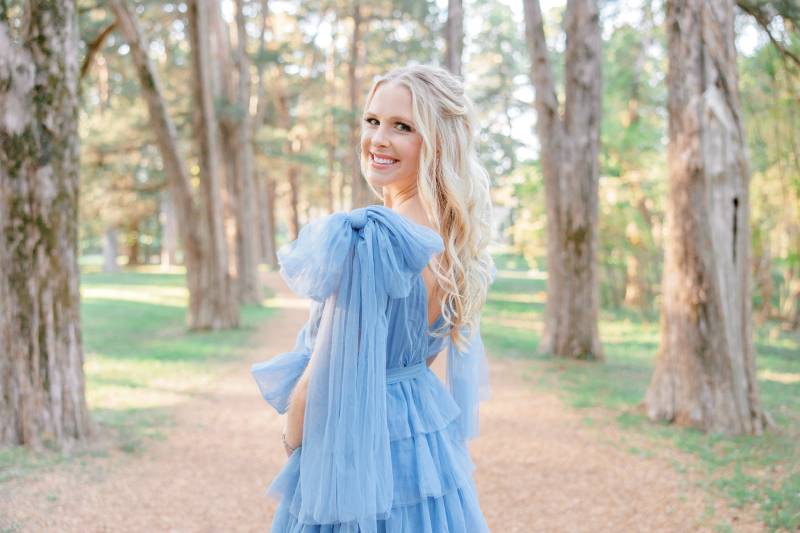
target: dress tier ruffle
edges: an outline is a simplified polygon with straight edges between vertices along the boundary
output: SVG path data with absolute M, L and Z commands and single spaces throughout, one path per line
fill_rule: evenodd
M 330 391 L 340 390 L 331 376 L 349 375 L 353 397 L 316 405 L 338 411 L 359 400 L 362 387 L 373 395 L 361 405 L 367 424 L 378 416 L 381 421 L 374 425 L 382 434 L 369 448 L 351 440 L 333 441 L 330 435 L 339 436 L 343 419 L 336 419 L 337 427 L 310 420 L 311 413 L 307 405 L 303 446 L 294 451 L 266 491 L 280 502 L 272 524 L 272 533 L 479 533 L 489 531 L 479 506 L 473 475 L 474 468 L 465 439 L 477 435 L 477 389 L 486 384 L 482 345 L 473 355 L 482 361 L 470 361 L 470 353 L 458 353 L 449 345 L 447 388 L 427 366 L 424 358 L 439 352 L 440 345 L 420 355 L 408 366 L 385 368 L 366 376 L 346 372 L 354 361 L 336 353 L 321 362 L 331 368 L 324 385 L 316 383 L 316 397 L 332 398 Z M 299 333 L 293 350 L 252 366 L 252 373 L 265 400 L 280 413 L 285 413 L 292 390 L 314 354 L 313 373 L 322 346 L 335 351 L 336 324 L 345 319 L 332 315 L 330 296 L 343 285 L 360 283 L 347 265 L 381 281 L 366 291 L 348 291 L 350 305 L 353 297 L 372 298 L 371 290 L 378 292 L 377 308 L 386 309 L 386 302 L 379 297 L 382 290 L 387 297 L 402 298 L 408 295 L 432 253 L 442 249 L 441 239 L 435 232 L 411 222 L 383 206 L 370 206 L 346 215 L 334 214 L 314 224 L 281 254 L 282 273 L 292 289 L 313 301 L 309 320 Z M 360 471 L 329 470 L 346 479 L 323 480 L 318 468 L 327 469 L 329 464 L 353 464 L 342 459 L 361 457 L 378 465 Z M 366 262 L 352 259 L 362 240 L 377 244 L 371 260 L 376 271 L 364 272 Z M 375 328 L 377 339 L 361 339 L 368 347 L 386 340 L 379 320 L 361 317 L 360 327 Z M 372 352 L 357 349 L 360 358 L 386 358 L 379 348 Z M 361 430 L 360 420 L 349 420 L 350 429 Z M 324 429 L 323 433 L 311 434 L 308 425 Z M 314 498 L 313 505 L 303 501 L 304 494 Z M 327 449 L 317 442 L 336 442 Z M 303 487 L 303 479 L 310 479 L 313 485 Z M 464 392 L 467 386 L 475 389 L 474 395 Z M 379 390 L 385 404 L 374 397 Z M 334 515 L 342 519 L 314 519 Z M 353 497 L 369 501 L 354 503 Z M 372 223 L 371 232 L 361 232 Z M 325 334 L 329 341 L 317 342 Z M 471 347 L 479 347 L 474 336 Z M 341 446 L 352 446 L 343 454 Z M 358 232 L 351 242 L 351 232 Z
M 382 520 L 378 520 L 378 531 L 390 533 L 460 533 L 489 531 L 481 513 L 472 476 L 475 466 L 461 437 L 457 420 L 460 410 L 434 373 L 426 367 L 417 375 L 405 380 L 387 384 L 387 406 L 392 464 L 401 467 L 393 469 L 394 498 L 390 515 Z M 300 505 L 299 477 L 300 447 L 292 454 L 284 467 L 268 488 L 268 493 L 281 502 L 272 525 L 272 532 L 301 533 L 358 533 L 357 524 L 301 524 L 297 522 L 296 512 Z

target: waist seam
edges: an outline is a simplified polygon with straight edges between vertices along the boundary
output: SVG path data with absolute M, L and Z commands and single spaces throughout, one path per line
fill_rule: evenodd
M 422 376 L 428 369 L 426 361 L 421 361 L 421 362 L 406 366 L 400 367 L 386 368 L 386 383 L 390 384 L 411 379 L 415 377 Z

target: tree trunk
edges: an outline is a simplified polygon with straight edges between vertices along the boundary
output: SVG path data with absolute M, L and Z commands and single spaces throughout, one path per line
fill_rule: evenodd
M 267 264 L 273 267 L 277 267 L 278 263 L 276 251 L 274 211 L 274 186 L 270 177 L 267 173 L 262 180 L 255 180 L 258 186 L 259 204 L 259 224 L 260 228 L 262 261 Z
M 337 177 L 337 149 L 336 120 L 334 114 L 336 102 L 336 46 L 330 46 L 327 51 L 325 77 L 325 96 L 327 104 L 326 124 L 325 129 L 327 164 L 328 173 L 325 190 L 327 209 L 332 214 L 335 210 L 334 201 L 334 181 Z M 332 42 L 336 42 L 338 36 L 337 27 L 334 23 L 333 29 Z
M 362 33 L 362 15 L 360 2 L 354 2 L 352 15 L 353 23 L 353 30 L 351 42 L 350 59 L 348 70 L 349 100 L 352 119 L 348 149 L 348 158 L 350 162 L 351 182 L 351 209 L 368 205 L 371 193 L 365 178 L 361 172 L 359 155 L 359 131 L 361 112 L 359 101 L 360 83 L 358 73 Z
M 276 250 L 274 206 L 275 202 L 275 185 L 270 172 L 265 172 L 262 180 L 258 179 L 254 157 L 254 180 L 258 197 L 257 210 L 259 221 L 259 234 L 261 246 L 261 260 L 274 268 L 278 266 Z M 264 122 L 267 107 L 268 97 L 266 93 L 266 79 L 263 59 L 256 64 L 258 85 L 257 90 L 257 103 L 255 115 L 252 121 L 252 138 Z M 267 0 L 261 0 L 261 19 L 258 58 L 266 57 L 266 46 L 267 32 L 270 28 L 269 5 Z
M 78 129 L 78 19 L 74 2 L 66 0 L 60 2 L 27 4 L 20 45 L 12 41 L 5 12 L 0 22 L 0 144 L 0 237 L 4 243 L 0 248 L 0 445 L 26 445 L 38 450 L 44 445 L 67 450 L 92 437 L 95 431 L 85 399 L 84 354 L 81 342 L 78 249 L 79 140 Z
M 749 173 L 738 96 L 732 0 L 672 0 L 667 7 L 669 65 L 668 78 L 669 146 L 668 151 L 669 185 L 660 350 L 645 402 L 649 417 L 709 431 L 737 434 L 760 434 L 769 423 L 759 400 L 752 335 L 750 278 Z
M 103 234 L 102 244 L 103 256 L 104 260 L 103 267 L 103 272 L 110 273 L 119 272 L 119 267 L 117 262 L 118 248 L 118 236 L 117 229 L 113 227 L 108 227 Z
M 210 275 L 214 265 L 209 243 L 204 237 L 206 232 L 202 229 L 210 222 L 206 219 L 207 212 L 195 206 L 186 164 L 178 149 L 176 128 L 166 110 L 160 80 L 147 54 L 148 46 L 144 39 L 137 19 L 124 0 L 112 0 L 111 6 L 119 23 L 119 27 L 131 49 L 131 54 L 141 86 L 142 94 L 148 106 L 150 124 L 154 131 L 164 165 L 170 193 L 176 209 L 178 218 L 177 228 L 180 236 L 186 270 L 189 301 L 187 324 L 192 330 L 215 329 L 236 324 L 225 317 L 228 312 L 221 308 L 226 298 L 219 296 L 220 292 L 230 290 L 218 283 L 219 277 Z
M 598 7 L 594 0 L 570 0 L 567 5 L 566 23 L 567 39 L 565 112 L 561 118 L 544 34 L 543 20 L 538 0 L 525 0 L 526 37 L 531 59 L 531 78 L 536 89 L 537 130 L 541 145 L 540 159 L 544 178 L 547 207 L 548 263 L 547 298 L 545 313 L 545 330 L 539 350 L 564 357 L 603 360 L 597 325 L 599 298 L 597 280 L 597 230 L 599 165 L 598 160 L 601 99 L 600 50 L 601 45 Z
M 174 202 L 173 202 L 169 191 L 162 191 L 160 219 L 162 229 L 161 248 L 161 265 L 164 270 L 177 264 L 177 250 L 178 246 L 177 237 L 178 233 Z
M 210 294 L 208 302 L 212 330 L 238 326 L 239 318 L 238 302 L 234 292 L 234 284 L 228 269 L 228 254 L 225 236 L 222 190 L 223 183 L 221 167 L 219 129 L 213 99 L 212 75 L 214 70 L 210 48 L 211 29 L 208 18 L 209 14 L 215 7 L 212 0 L 194 0 L 189 2 L 189 32 L 191 45 L 193 89 L 195 104 L 195 133 L 200 164 L 200 190 L 205 216 L 203 222 L 209 245 L 206 261 L 207 288 Z
M 239 149 L 239 133 L 238 125 L 240 121 L 237 96 L 237 84 L 230 44 L 230 36 L 221 14 L 219 0 L 206 0 L 208 26 L 211 32 L 208 41 L 210 63 L 207 68 L 211 82 L 210 89 L 212 94 L 219 132 L 215 132 L 220 142 L 219 151 L 221 169 L 220 174 L 222 197 L 223 223 L 227 254 L 228 273 L 231 279 L 233 292 L 238 302 L 241 287 L 240 278 L 240 253 L 241 249 L 242 225 L 240 205 L 240 183 L 237 165 Z
M 292 165 L 289 169 L 290 206 L 290 236 L 292 240 L 298 239 L 300 227 L 299 216 L 299 191 L 298 178 L 299 170 L 296 165 Z
M 291 160 L 292 156 L 299 151 L 301 140 L 297 139 L 293 131 L 289 107 L 289 94 L 280 68 L 278 66 L 276 80 L 273 87 L 273 92 L 278 124 L 286 133 L 287 138 L 285 146 L 286 153 L 289 158 L 287 177 L 289 187 L 290 205 L 290 218 L 289 222 L 290 236 L 294 241 L 299 234 L 300 225 L 299 218 L 299 190 L 300 186 L 298 178 L 300 171 L 298 164 Z
M 237 67 L 237 107 L 241 117 L 237 124 L 237 136 L 236 171 L 239 196 L 238 200 L 237 237 L 237 256 L 239 271 L 239 302 L 245 304 L 259 304 L 262 298 L 259 276 L 258 238 L 257 197 L 254 175 L 253 129 L 254 125 L 249 109 L 251 94 L 250 65 L 246 49 L 246 38 L 245 17 L 243 11 L 243 0 L 236 0 L 236 11 L 237 45 L 235 57 Z
M 139 230 L 140 220 L 132 220 L 128 228 L 127 243 L 127 266 L 137 266 L 141 264 L 140 257 L 140 251 Z
M 464 34 L 463 25 L 464 20 L 463 5 L 463 0 L 449 0 L 447 19 L 445 27 L 445 68 L 455 75 L 462 76 L 462 63 Z

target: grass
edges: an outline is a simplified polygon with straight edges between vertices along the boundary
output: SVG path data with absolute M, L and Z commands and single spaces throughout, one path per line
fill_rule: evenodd
M 247 347 L 259 325 L 274 312 L 268 307 L 246 306 L 241 309 L 240 327 L 235 330 L 212 332 L 189 332 L 186 326 L 186 308 L 188 297 L 182 272 L 164 273 L 144 268 L 106 275 L 87 266 L 81 276 L 81 325 L 85 358 L 86 396 L 92 417 L 110 438 L 110 446 L 131 454 L 141 454 L 149 441 L 163 439 L 173 423 L 170 407 L 190 397 L 205 383 L 212 379 L 218 366 L 237 357 Z M 103 447 L 88 449 L 71 456 L 52 450 L 39 455 L 19 447 L 0 450 L 0 482 L 24 476 L 32 471 L 88 456 L 108 456 L 111 450 Z
M 631 454 L 648 456 L 660 448 L 673 449 L 688 453 L 700 465 L 709 489 L 723 495 L 736 507 L 754 506 L 770 531 L 796 531 L 800 526 L 800 465 L 797 458 L 800 453 L 800 335 L 781 332 L 774 324 L 758 329 L 755 340 L 760 393 L 764 407 L 776 423 L 777 429 L 760 436 L 726 436 L 649 422 L 642 413 L 641 406 L 653 369 L 659 341 L 659 318 L 625 310 L 601 310 L 599 327 L 606 358 L 604 363 L 564 360 L 536 353 L 542 332 L 546 282 L 543 275 L 527 271 L 525 261 L 504 253 L 496 257 L 498 272 L 483 313 L 481 330 L 488 349 L 493 357 L 510 357 L 529 361 L 529 381 L 535 386 L 558 391 L 566 403 L 576 409 L 599 409 L 622 429 L 646 438 L 650 449 L 639 446 L 625 446 Z M 593 411 L 583 418 L 587 424 L 598 425 Z M 678 461 L 673 464 L 678 471 L 686 471 L 689 466 Z M 719 524 L 717 530 L 729 530 L 731 525 Z

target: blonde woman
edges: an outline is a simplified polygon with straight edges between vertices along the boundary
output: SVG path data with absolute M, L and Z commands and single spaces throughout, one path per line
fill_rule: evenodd
M 384 203 L 326 216 L 305 226 L 297 239 L 280 250 L 281 275 L 296 293 L 312 300 L 310 318 L 298 336 L 294 350 L 253 366 L 252 372 L 266 401 L 287 418 L 283 441 L 289 459 L 267 491 L 281 502 L 272 523 L 272 533 L 326 532 L 475 533 L 489 531 L 477 498 L 467 440 L 478 434 L 478 402 L 489 397 L 487 366 L 479 329 L 479 314 L 495 270 L 488 250 L 491 208 L 488 177 L 476 156 L 476 125 L 472 106 L 459 79 L 439 67 L 411 66 L 393 70 L 375 80 L 366 99 L 360 147 L 362 172 L 370 187 Z M 446 386 L 428 367 L 437 354 L 447 349 Z

